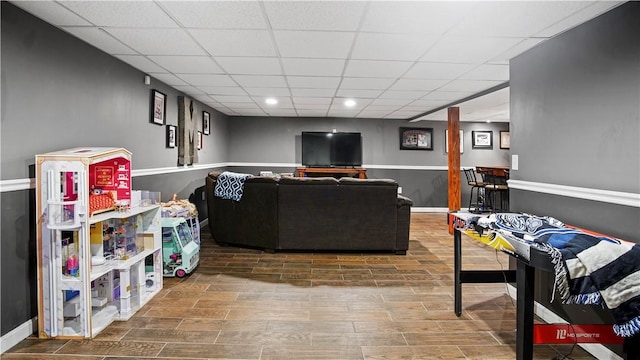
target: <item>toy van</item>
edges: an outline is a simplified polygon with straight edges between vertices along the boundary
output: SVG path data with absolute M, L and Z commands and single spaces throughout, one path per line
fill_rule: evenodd
M 182 278 L 193 271 L 199 263 L 199 253 L 200 247 L 193 239 L 191 229 L 185 219 L 180 217 L 172 218 L 161 218 L 162 228 L 163 277 L 177 277 Z

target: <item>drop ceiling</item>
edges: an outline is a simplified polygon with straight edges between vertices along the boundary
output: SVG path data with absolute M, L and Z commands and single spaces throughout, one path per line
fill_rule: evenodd
M 618 1 L 238 1 L 155 1 L 11 1 L 17 6 L 151 76 L 153 81 L 160 81 L 227 115 L 236 116 L 346 117 L 427 120 L 446 120 L 446 110 L 434 111 L 509 82 L 509 59 L 546 40 L 620 5 Z M 509 90 L 505 88 L 489 95 L 459 104 L 462 121 L 509 121 Z M 355 99 L 355 107 L 344 106 L 345 99 Z M 279 102 L 271 106 L 264 102 L 270 96 Z

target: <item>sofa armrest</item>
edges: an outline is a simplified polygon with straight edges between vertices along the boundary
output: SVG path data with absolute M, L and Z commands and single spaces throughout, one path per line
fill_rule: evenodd
M 409 247 L 410 220 L 411 214 L 411 207 L 413 204 L 412 199 L 398 194 L 396 203 L 397 207 L 396 245 L 397 247 L 396 254 L 405 254 Z

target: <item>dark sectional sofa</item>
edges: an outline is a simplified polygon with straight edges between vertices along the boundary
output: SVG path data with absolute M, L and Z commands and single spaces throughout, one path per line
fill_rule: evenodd
M 261 248 L 269 251 L 282 250 L 323 251 L 382 251 L 405 255 L 408 248 L 411 199 L 397 194 L 398 182 L 390 179 L 321 178 L 275 177 L 256 176 L 247 178 L 244 184 L 242 198 L 238 201 L 213 196 L 219 172 L 210 172 L 206 178 L 206 191 L 209 228 L 215 241 L 220 244 Z

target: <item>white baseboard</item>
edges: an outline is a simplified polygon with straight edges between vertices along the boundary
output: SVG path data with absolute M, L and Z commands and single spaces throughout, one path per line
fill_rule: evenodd
M 34 318 L 20 325 L 11 331 L 0 338 L 0 354 L 4 353 L 34 333 L 34 331 L 37 327 L 37 320 L 38 319 Z
M 600 360 L 623 360 L 623 358 L 613 352 L 602 344 L 577 344 L 583 349 L 595 357 Z M 552 324 L 567 324 L 567 321 L 563 319 L 556 314 L 537 302 L 534 302 L 534 313 L 547 323 Z M 507 287 L 508 291 L 508 295 L 515 300 L 517 292 L 516 288 L 509 283 Z

